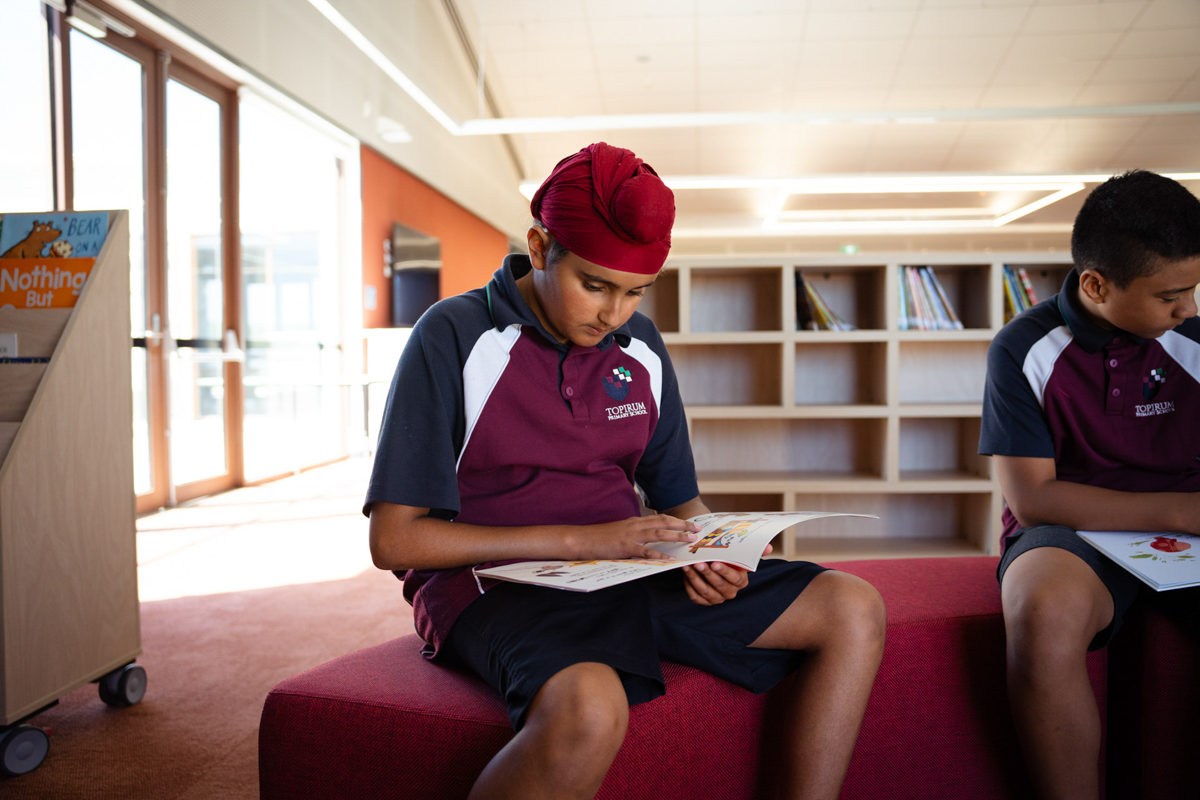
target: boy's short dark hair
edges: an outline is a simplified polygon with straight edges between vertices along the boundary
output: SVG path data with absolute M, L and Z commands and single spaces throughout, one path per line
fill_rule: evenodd
M 1200 200 L 1177 181 L 1145 170 L 1133 170 L 1111 178 L 1096 188 L 1085 201 L 1074 222 L 1070 249 L 1078 270 L 1094 269 L 1122 290 L 1135 279 L 1153 274 L 1157 267 L 1155 256 L 1174 261 L 1200 255 Z
M 567 255 L 570 251 L 555 238 L 551 235 L 549 235 L 550 242 L 545 255 L 545 262 L 548 267 L 553 267 Z

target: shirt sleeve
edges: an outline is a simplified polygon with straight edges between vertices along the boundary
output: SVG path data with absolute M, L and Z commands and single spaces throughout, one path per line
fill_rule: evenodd
M 432 509 L 434 517 L 453 518 L 460 510 L 456 465 L 463 435 L 463 404 L 462 369 L 450 320 L 431 309 L 417 324 L 401 355 L 390 389 L 381 424 L 377 448 L 363 511 L 368 516 L 373 502 L 385 502 Z
M 698 496 L 699 492 L 682 399 L 671 361 L 660 335 L 655 331 L 648 344 L 662 361 L 662 386 L 658 421 L 635 472 L 636 482 L 646 494 L 649 507 L 658 511 L 673 508 Z
M 983 455 L 996 455 L 1043 458 L 1055 458 L 1054 442 L 1040 404 L 1019 362 L 1004 341 L 998 339 L 989 346 L 982 415 L 979 453 Z

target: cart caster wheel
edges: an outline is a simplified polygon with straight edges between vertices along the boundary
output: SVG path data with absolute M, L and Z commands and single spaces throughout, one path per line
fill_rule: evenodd
M 128 707 L 139 703 L 143 698 L 146 690 L 147 680 L 146 672 L 142 667 L 135 664 L 129 664 L 106 675 L 99 680 L 98 685 L 100 698 L 106 705 L 116 708 Z
M 9 776 L 18 776 L 32 771 L 42 764 L 48 752 L 49 742 L 46 732 L 40 728 L 32 725 L 19 725 L 0 735 L 0 771 Z

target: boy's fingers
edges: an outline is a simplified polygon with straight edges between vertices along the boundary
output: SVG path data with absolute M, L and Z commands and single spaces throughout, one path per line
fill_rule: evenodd
M 685 585 L 691 599 L 704 605 L 714 605 L 723 601 L 719 593 L 714 590 L 697 571 L 689 568 Z
M 705 597 L 713 604 L 717 604 L 733 598 L 740 587 L 714 569 L 714 564 L 700 564 L 696 570 L 694 585 L 697 591 Z M 722 570 L 729 570 L 728 565 L 720 565 Z
M 726 564 L 715 563 L 710 565 L 708 570 L 704 573 L 708 584 L 724 599 L 732 599 L 736 594 L 748 581 L 745 577 L 745 573 Z

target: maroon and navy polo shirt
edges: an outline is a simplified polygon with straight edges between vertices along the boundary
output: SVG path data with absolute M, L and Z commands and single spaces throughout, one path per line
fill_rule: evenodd
M 1128 492 L 1200 492 L 1200 318 L 1192 318 L 1156 339 L 1144 339 L 1120 330 L 1105 330 L 1090 320 L 1080 306 L 1078 273 L 1070 271 L 1060 292 L 1016 317 L 997 334 L 989 349 L 979 453 L 983 454 L 1055 459 L 1057 479 Z M 1003 516 L 1005 538 L 1020 526 L 1007 506 Z
M 532 268 L 526 256 L 508 256 L 486 287 L 438 302 L 418 321 L 399 361 L 385 409 L 364 514 L 375 501 L 430 508 L 432 516 L 485 526 L 584 525 L 610 522 L 640 515 L 635 482 L 655 509 L 673 508 L 699 495 L 682 402 L 668 354 L 654 323 L 640 313 L 591 348 L 559 343 L 541 325 L 516 287 L 516 279 Z M 436 651 L 460 613 L 494 581 L 477 581 L 469 567 L 441 570 L 410 570 L 403 576 L 405 597 L 413 604 L 416 630 Z

